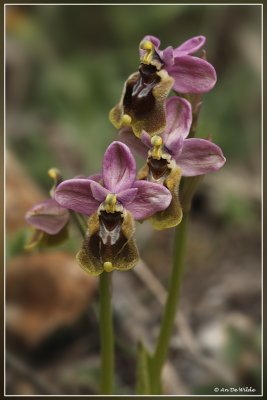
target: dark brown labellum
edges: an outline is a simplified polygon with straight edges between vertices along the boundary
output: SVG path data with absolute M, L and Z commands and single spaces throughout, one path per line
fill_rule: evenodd
M 100 260 L 101 263 L 115 259 L 117 254 L 120 252 L 125 245 L 128 239 L 124 235 L 121 230 L 122 221 L 123 221 L 121 212 L 108 213 L 105 211 L 101 211 L 99 219 L 100 224 L 100 228 L 98 232 L 89 238 L 85 241 L 85 245 L 87 248 L 87 252 L 91 253 L 95 257 Z
M 165 175 L 169 172 L 168 163 L 166 159 L 161 158 L 158 160 L 151 157 L 150 157 L 147 164 L 152 174 L 153 178 L 157 180 L 158 179 Z
M 152 92 L 153 88 L 160 82 L 160 78 L 157 74 L 156 66 L 141 64 L 139 71 L 139 75 L 138 79 L 130 80 L 128 81 L 124 98 L 123 102 L 124 108 L 124 112 L 130 115 L 135 114 L 136 118 L 140 119 L 154 108 L 155 104 L 155 99 Z
M 121 225 L 122 221 L 122 214 L 119 212 L 109 213 L 105 211 L 101 211 L 100 214 L 100 220 L 104 225 L 108 231 L 112 231 L 113 230 L 119 225 Z

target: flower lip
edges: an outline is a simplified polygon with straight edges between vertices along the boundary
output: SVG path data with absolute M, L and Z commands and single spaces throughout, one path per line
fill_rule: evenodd
M 109 272 L 113 270 L 127 270 L 135 266 L 138 260 L 138 250 L 133 237 L 134 229 L 134 224 L 132 215 L 128 212 L 124 210 L 123 215 L 123 221 L 120 220 L 120 215 L 114 214 L 110 214 L 103 212 L 101 217 L 96 211 L 88 220 L 89 229 L 89 233 L 85 238 L 83 245 L 76 257 L 82 269 L 91 274 L 98 275 L 104 271 Z
M 100 212 L 100 219 L 103 223 L 105 226 L 107 230 L 111 231 L 115 229 L 122 221 L 122 213 L 120 212 L 114 212 L 112 213 L 102 210 Z
M 158 159 L 152 158 L 154 157 L 149 157 L 147 163 L 150 170 L 154 179 L 157 180 L 161 178 L 166 175 L 169 171 L 168 165 L 168 161 L 167 160 L 162 158 Z
M 131 123 L 132 119 L 131 115 L 133 111 L 136 116 L 142 120 L 144 113 L 146 113 L 153 109 L 155 105 L 155 101 L 153 93 L 153 90 L 160 81 L 160 79 L 156 72 L 156 68 L 154 66 L 141 64 L 139 71 L 139 76 L 137 79 L 133 80 L 128 83 L 123 101 L 124 113 L 131 118 L 127 124 Z
M 139 138 L 144 130 L 149 133 L 150 136 L 162 133 L 166 125 L 165 100 L 174 83 L 174 79 L 170 76 L 164 68 L 159 70 L 153 65 L 149 65 L 141 64 L 138 72 L 131 74 L 125 82 L 119 103 L 110 110 L 109 117 L 111 123 L 118 129 L 127 126 L 131 126 L 135 135 Z

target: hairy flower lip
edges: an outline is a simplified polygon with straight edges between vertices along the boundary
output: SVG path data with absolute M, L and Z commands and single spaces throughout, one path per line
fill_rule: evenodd
M 97 212 L 91 215 L 88 222 L 89 229 L 81 249 L 76 256 L 77 261 L 83 270 L 92 275 L 98 275 L 105 271 L 110 272 L 114 270 L 118 270 L 122 271 L 132 268 L 137 264 L 139 256 L 135 241 L 133 237 L 134 229 L 133 217 L 128 211 L 124 210 L 123 213 L 123 218 L 119 225 L 116 225 L 113 230 L 108 230 L 101 221 Z
M 123 213 L 118 211 L 117 211 L 113 213 L 109 213 L 104 210 L 103 212 L 101 209 L 100 214 L 100 218 L 105 226 L 109 231 L 112 231 L 114 229 L 118 222 L 121 222 L 121 220 L 123 217 Z
M 140 71 L 129 76 L 124 85 L 119 103 L 110 111 L 109 116 L 111 123 L 118 129 L 119 129 L 125 126 L 131 126 L 135 135 L 139 138 L 143 130 L 145 130 L 151 135 L 160 134 L 164 129 L 166 124 L 165 105 L 165 100 L 174 83 L 173 78 L 169 76 L 165 69 L 158 71 L 152 72 L 153 76 L 149 78 L 144 73 L 142 77 Z M 147 66 L 141 65 L 140 69 L 149 67 Z
M 120 232 L 124 217 L 123 212 L 116 212 L 110 213 L 105 211 L 101 211 L 99 217 L 100 227 L 99 232 L 99 236 L 103 243 L 108 245 L 111 246 L 115 245 L 119 238 L 121 232 Z
M 168 163 L 166 159 L 162 158 L 159 159 L 159 160 L 152 158 L 154 157 L 149 157 L 147 163 L 151 172 L 151 174 L 153 178 L 156 182 L 167 174 L 168 170 Z

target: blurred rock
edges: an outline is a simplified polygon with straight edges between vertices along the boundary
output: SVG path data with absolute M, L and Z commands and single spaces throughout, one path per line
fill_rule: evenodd
M 37 345 L 59 328 L 70 325 L 76 321 L 88 308 L 97 288 L 97 278 L 88 275 L 79 268 L 75 260 L 74 256 L 61 252 L 50 252 L 48 253 L 39 253 L 22 255 L 10 261 L 7 267 L 6 280 L 6 324 L 8 332 L 21 339 L 26 345 L 33 346 Z
M 7 150 L 6 155 L 6 223 L 8 233 L 12 233 L 21 228 L 25 228 L 26 224 L 24 219 L 26 211 L 32 207 L 36 203 L 44 199 L 45 197 L 40 190 L 27 175 L 19 163 L 11 152 Z

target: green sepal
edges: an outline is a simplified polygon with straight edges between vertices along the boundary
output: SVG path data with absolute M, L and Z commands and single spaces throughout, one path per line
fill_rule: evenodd
M 31 234 L 24 247 L 25 250 L 31 250 L 37 247 L 39 248 L 52 247 L 61 244 L 68 239 L 69 236 L 68 231 L 68 225 L 67 223 L 58 233 L 54 235 L 50 235 L 45 232 L 41 231 L 42 230 L 33 229 Z

